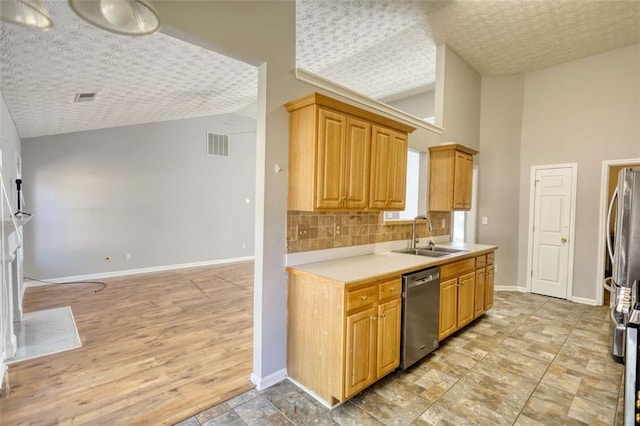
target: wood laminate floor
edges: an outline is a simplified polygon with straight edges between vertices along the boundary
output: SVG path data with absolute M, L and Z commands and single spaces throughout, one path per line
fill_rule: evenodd
M 107 287 L 96 294 L 97 285 L 63 285 L 28 288 L 25 297 L 25 313 L 64 306 L 71 306 L 82 343 L 82 348 L 11 365 L 9 372 L 10 393 L 8 397 L 4 391 L 0 400 L 0 425 L 77 424 L 109 425 L 124 424 L 172 424 L 253 388 L 249 380 L 252 361 L 253 262 L 232 264 L 106 279 Z

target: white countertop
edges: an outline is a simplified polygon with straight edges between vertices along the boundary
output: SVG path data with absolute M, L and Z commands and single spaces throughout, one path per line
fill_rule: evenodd
M 453 243 L 437 244 L 438 247 L 445 247 L 463 249 L 468 251 L 454 255 L 436 258 L 390 252 L 369 254 L 294 266 L 290 266 L 286 269 L 293 271 L 299 271 L 316 275 L 347 284 L 352 282 L 364 280 L 391 274 L 401 274 L 406 272 L 449 263 L 475 256 L 481 252 L 494 250 L 498 248 L 492 245 Z

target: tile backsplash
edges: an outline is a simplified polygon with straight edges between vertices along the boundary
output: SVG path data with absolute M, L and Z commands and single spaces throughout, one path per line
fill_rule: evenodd
M 384 223 L 383 212 L 315 212 L 287 211 L 287 253 L 293 253 L 332 248 L 343 247 L 399 240 L 407 240 L 411 239 L 412 224 L 407 222 L 395 224 L 391 222 Z M 429 215 L 435 231 L 431 234 L 426 223 L 418 223 L 416 230 L 418 237 L 438 236 L 450 234 L 450 226 L 451 212 L 430 212 Z M 442 224 L 444 219 L 445 223 L 444 228 Z

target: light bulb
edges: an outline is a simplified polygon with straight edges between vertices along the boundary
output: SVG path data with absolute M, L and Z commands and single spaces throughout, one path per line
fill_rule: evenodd
M 117 26 L 124 26 L 134 21 L 134 11 L 131 2 L 128 0 L 100 0 L 100 10 L 104 18 L 110 23 Z

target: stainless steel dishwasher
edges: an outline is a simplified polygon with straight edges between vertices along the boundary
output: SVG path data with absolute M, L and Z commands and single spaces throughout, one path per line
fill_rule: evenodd
M 401 357 L 400 368 L 406 369 L 438 347 L 440 282 L 440 267 L 434 267 L 403 275 L 403 286 L 402 295 L 403 305 L 402 316 Z

